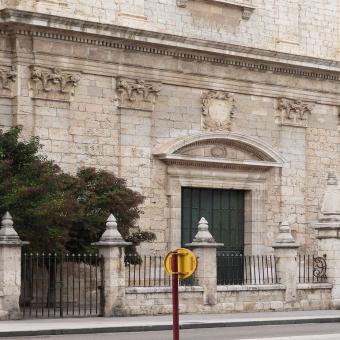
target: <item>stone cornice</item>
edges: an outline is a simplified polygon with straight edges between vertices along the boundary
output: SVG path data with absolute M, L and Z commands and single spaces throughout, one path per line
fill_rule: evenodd
M 198 62 L 208 62 L 239 67 L 256 71 L 283 74 L 323 80 L 329 80 L 336 81 L 340 80 L 340 62 L 326 59 L 322 59 L 242 46 L 181 36 L 114 25 L 57 16 L 46 14 L 10 9 L 2 9 L 0 13 L 0 34 L 12 34 L 27 35 L 75 42 L 161 55 L 171 56 Z

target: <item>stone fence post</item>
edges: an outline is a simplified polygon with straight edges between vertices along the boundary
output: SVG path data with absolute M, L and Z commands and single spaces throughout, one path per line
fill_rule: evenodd
M 280 280 L 282 284 L 286 286 L 285 297 L 285 303 L 292 303 L 296 301 L 297 275 L 298 270 L 297 257 L 298 244 L 295 241 L 291 233 L 289 225 L 287 222 L 282 222 L 280 228 L 279 233 L 273 246 L 275 255 L 277 259 L 277 275 Z
M 326 273 L 329 283 L 332 283 L 332 299 L 331 303 L 333 308 L 338 309 L 340 308 L 340 189 L 337 184 L 337 180 L 335 174 L 328 174 L 327 185 L 326 191 L 323 200 L 319 217 L 319 222 L 315 226 L 317 233 L 319 255 L 326 255 L 327 272 Z
M 19 302 L 21 291 L 21 248 L 23 244 L 28 244 L 28 242 L 22 242 L 19 237 L 13 226 L 13 220 L 9 212 L 6 212 L 1 221 L 0 238 L 0 320 L 11 319 L 20 319 L 21 317 Z
M 216 252 L 217 248 L 223 246 L 223 243 L 216 243 L 216 242 L 209 231 L 208 223 L 204 217 L 202 217 L 198 225 L 198 231 L 192 243 L 186 245 L 192 248 L 195 254 L 198 258 L 198 265 L 196 273 L 196 277 L 199 285 L 203 287 L 204 291 L 203 296 L 203 303 L 206 305 L 215 305 L 217 302 L 217 263 Z
M 92 244 L 99 247 L 99 255 L 102 255 L 104 259 L 104 271 L 102 279 L 102 284 L 104 287 L 104 304 L 102 312 L 103 316 L 121 316 L 125 314 L 124 308 L 125 298 L 125 268 L 124 259 L 126 246 L 131 245 L 129 242 L 125 242 L 117 228 L 117 223 L 115 217 L 111 214 L 108 219 L 106 225 L 106 229 L 99 241 Z

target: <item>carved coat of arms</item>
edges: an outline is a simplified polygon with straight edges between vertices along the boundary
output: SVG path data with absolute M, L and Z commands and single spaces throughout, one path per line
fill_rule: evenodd
M 235 100 L 233 95 L 229 93 L 221 91 L 209 91 L 202 94 L 202 127 L 207 130 L 214 131 L 229 131 L 231 128 L 232 120 L 236 110 Z

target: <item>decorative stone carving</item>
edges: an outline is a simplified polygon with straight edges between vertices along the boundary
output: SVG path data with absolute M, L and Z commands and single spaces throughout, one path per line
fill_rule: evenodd
M 207 168 L 210 167 L 259 169 L 264 170 L 274 167 L 281 167 L 286 161 L 280 154 L 261 141 L 248 136 L 230 132 L 228 133 L 215 132 L 213 133 L 206 132 L 202 134 L 190 136 L 186 136 L 173 142 L 169 142 L 153 151 L 153 155 L 158 158 L 169 164 L 187 165 Z
M 0 233 L 0 241 L 3 242 L 15 242 L 20 241 L 19 237 L 13 226 L 14 225 L 12 217 L 8 211 L 7 211 L 3 217 L 2 217 Z
M 220 158 L 225 158 L 227 154 L 227 151 L 225 147 L 224 146 L 220 146 L 216 145 L 217 146 L 213 146 L 210 150 L 210 152 L 213 157 Z
M 157 83 L 150 82 L 140 79 L 134 80 L 119 78 L 117 80 L 117 90 L 120 96 L 120 107 L 143 110 L 152 111 L 154 107 L 157 96 L 161 89 L 161 85 Z
M 329 173 L 327 180 L 327 185 L 324 197 L 322 203 L 319 217 L 319 221 L 323 222 L 328 221 L 340 221 L 340 189 L 338 185 L 336 175 L 333 173 Z
M 211 131 L 231 131 L 232 120 L 236 111 L 235 99 L 233 95 L 229 93 L 221 91 L 209 91 L 203 93 L 202 98 L 202 128 Z
M 77 74 L 62 72 L 59 68 L 48 69 L 37 67 L 33 65 L 30 67 L 31 73 L 30 87 L 32 97 L 37 98 L 43 99 L 56 100 L 69 101 L 73 97 L 76 86 L 77 87 L 81 77 Z
M 236 7 L 241 9 L 242 11 L 242 19 L 246 20 L 250 20 L 249 19 L 255 8 L 255 7 L 250 4 L 249 1 L 227 0 L 202 0 L 212 4 Z M 187 7 L 188 2 L 189 0 L 177 0 L 177 6 L 183 8 Z
M 15 83 L 17 76 L 16 68 L 12 67 L 10 69 L 6 69 L 0 68 L 0 95 L 5 96 L 11 96 L 12 90 L 12 85 Z
M 242 19 L 247 20 L 249 20 L 252 13 L 253 13 L 254 9 L 252 8 L 243 7 L 242 12 Z
M 296 243 L 291 233 L 291 230 L 287 221 L 285 221 L 281 223 L 278 235 L 277 236 L 275 241 L 275 245 L 279 245 L 277 246 L 284 244 L 296 245 Z
M 303 102 L 300 100 L 294 100 L 283 98 L 279 98 L 277 106 L 277 122 L 282 125 L 294 126 L 301 127 L 308 127 L 308 115 L 311 114 L 312 107 L 309 103 Z
M 183 8 L 187 7 L 188 0 L 177 0 L 177 6 Z
M 198 225 L 198 231 L 194 238 L 193 243 L 216 243 L 215 239 L 213 237 L 209 231 L 209 226 L 207 220 L 203 217 L 202 217 L 199 222 Z

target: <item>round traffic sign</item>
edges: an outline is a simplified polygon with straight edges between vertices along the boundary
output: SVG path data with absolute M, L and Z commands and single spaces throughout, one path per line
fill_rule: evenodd
M 171 260 L 175 253 L 178 257 L 178 275 L 180 279 L 184 279 L 189 277 L 196 271 L 197 265 L 197 259 L 193 252 L 185 248 L 180 248 L 173 251 L 170 251 L 166 256 L 164 262 L 164 266 L 166 270 L 166 272 L 170 275 L 172 275 Z

